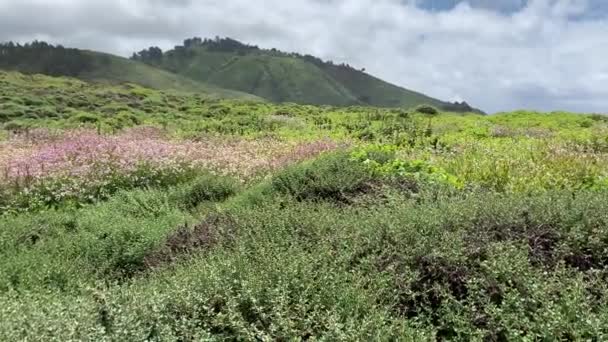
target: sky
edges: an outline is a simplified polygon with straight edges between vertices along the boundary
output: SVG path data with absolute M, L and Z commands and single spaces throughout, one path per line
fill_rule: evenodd
M 488 112 L 528 109 L 548 111 L 561 110 L 608 113 L 608 0 L 288 0 L 0 0 L 0 41 L 28 41 L 37 39 L 72 47 L 92 49 L 127 56 L 153 44 L 167 50 L 192 36 L 209 37 L 226 36 L 262 47 L 310 54 L 339 63 L 344 62 L 390 82 L 443 100 L 467 102 Z

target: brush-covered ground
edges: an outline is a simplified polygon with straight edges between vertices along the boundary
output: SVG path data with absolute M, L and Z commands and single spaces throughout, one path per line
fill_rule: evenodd
M 600 115 L 518 112 L 489 116 L 437 113 L 425 107 L 416 110 L 303 106 L 231 101 L 150 90 L 135 85 L 97 86 L 70 79 L 0 73 L 0 283 L 0 340 L 183 341 L 212 340 L 367 340 L 390 341 L 452 340 L 507 341 L 607 340 L 608 336 L 608 120 Z

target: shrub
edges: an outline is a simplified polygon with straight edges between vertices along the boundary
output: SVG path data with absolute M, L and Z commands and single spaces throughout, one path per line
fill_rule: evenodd
M 112 169 L 112 164 L 105 168 L 101 167 L 84 176 L 68 176 L 34 179 L 25 179 L 26 186 L 15 189 L 7 199 L 8 205 L 3 209 L 13 211 L 28 211 L 69 206 L 79 207 L 86 204 L 108 199 L 117 192 L 124 190 L 143 188 L 164 188 L 191 180 L 195 174 L 194 170 L 188 166 L 166 167 L 151 165 L 147 163 L 139 163 L 135 168 L 126 172 L 115 171 L 107 172 Z
M 396 158 L 397 147 L 389 145 L 377 145 L 357 150 L 352 153 L 352 157 L 364 164 L 379 177 L 384 178 L 394 184 L 394 180 L 402 180 L 407 179 L 425 185 L 433 185 L 446 186 L 450 188 L 461 189 L 464 185 L 461 179 L 439 167 L 434 166 L 423 160 L 403 160 Z
M 323 156 L 315 160 L 289 168 L 273 178 L 271 187 L 277 192 L 293 196 L 298 200 L 331 200 L 340 202 L 347 201 L 349 196 L 366 189 L 369 182 L 373 180 L 371 172 L 364 164 L 352 159 L 348 152 L 338 152 Z
M 7 122 L 2 126 L 4 130 L 11 131 L 20 131 L 24 130 L 27 126 L 23 122 L 15 121 L 11 121 Z
M 0 121 L 6 121 L 12 118 L 21 118 L 25 116 L 29 111 L 28 107 L 23 106 L 12 102 L 8 102 L 0 105 Z
M 208 173 L 206 173 L 195 180 L 187 187 L 181 196 L 181 201 L 187 209 L 192 209 L 196 207 L 201 203 L 210 201 L 215 202 L 223 201 L 229 197 L 237 193 L 239 189 L 238 181 L 230 177 L 218 176 Z
M 94 114 L 83 112 L 79 112 L 77 113 L 71 117 L 71 120 L 78 123 L 96 123 L 100 120 L 99 116 Z
M 608 115 L 606 114 L 592 114 L 589 116 L 591 120 L 603 122 L 608 122 Z
M 126 111 L 122 111 L 117 114 L 115 118 L 124 126 L 129 127 L 136 125 L 140 125 L 142 123 L 141 118 L 130 112 Z
M 432 106 L 427 104 L 422 104 L 424 105 L 420 105 L 415 108 L 414 111 L 418 113 L 425 114 L 429 115 L 434 116 L 439 114 L 439 110 L 436 108 Z

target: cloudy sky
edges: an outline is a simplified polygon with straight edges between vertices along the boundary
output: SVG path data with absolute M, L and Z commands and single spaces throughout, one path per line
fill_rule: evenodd
M 166 50 L 190 36 L 205 37 L 228 36 L 262 47 L 307 53 L 338 62 L 346 62 L 386 80 L 446 100 L 464 100 L 489 112 L 526 108 L 544 110 L 567 110 L 608 113 L 608 0 L 283 0 L 0 0 L 0 41 L 24 41 L 40 39 L 73 47 L 94 49 L 127 56 L 135 51 L 154 44 Z

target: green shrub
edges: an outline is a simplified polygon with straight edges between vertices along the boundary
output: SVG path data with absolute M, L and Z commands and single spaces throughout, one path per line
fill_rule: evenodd
M 0 121 L 7 121 L 11 119 L 18 118 L 22 118 L 26 116 L 30 110 L 28 107 L 18 104 L 11 102 L 7 102 L 9 103 L 0 104 Z
M 18 121 L 10 121 L 3 124 L 3 129 L 9 131 L 21 131 L 27 128 L 27 126 L 25 123 Z
M 449 173 L 441 167 L 434 166 L 423 160 L 403 160 L 396 158 L 397 147 L 389 145 L 375 145 L 357 150 L 352 153 L 352 157 L 356 160 L 364 164 L 379 177 L 389 180 L 388 184 L 401 180 L 408 179 L 420 185 L 432 185 L 445 186 L 456 189 L 463 189 L 464 183 L 457 177 Z
M 415 108 L 414 111 L 418 113 L 425 114 L 429 115 L 434 116 L 439 114 L 439 110 L 431 105 L 423 104 L 424 105 L 420 105 Z
M 46 102 L 41 99 L 42 98 L 36 97 L 31 96 L 29 97 L 22 98 L 23 104 L 27 106 L 35 107 L 39 106 L 43 106 L 45 103 Z
M 100 121 L 100 117 L 98 115 L 90 113 L 82 112 L 77 112 L 77 113 L 73 115 L 70 119 L 74 122 L 81 123 L 96 123 Z
M 137 125 L 140 125 L 142 122 L 141 118 L 137 116 L 131 112 L 125 111 L 121 111 L 114 117 L 124 126 L 129 127 Z
M 93 172 L 85 177 L 64 177 L 44 179 L 37 179 L 26 188 L 18 188 L 13 190 L 6 200 L 7 204 L 4 209 L 8 211 L 33 211 L 51 208 L 72 207 L 80 207 L 84 205 L 106 200 L 118 192 L 125 190 L 135 189 L 166 188 L 190 181 L 197 175 L 198 171 L 187 165 L 177 168 L 172 167 L 162 168 L 150 165 L 146 163 L 141 163 L 135 169 L 125 172 L 104 173 L 102 169 Z
M 239 185 L 237 180 L 229 177 L 214 175 L 210 173 L 207 173 L 197 178 L 184 190 L 180 200 L 187 209 L 193 209 L 203 202 L 218 202 L 223 201 L 237 193 L 239 190 Z
M 591 120 L 603 122 L 608 122 L 608 115 L 604 114 L 592 114 L 589 116 Z
M 348 196 L 364 191 L 373 179 L 371 172 L 364 164 L 352 159 L 348 152 L 339 152 L 323 156 L 311 162 L 304 163 L 290 168 L 280 173 L 272 179 L 272 188 L 279 193 L 290 195 L 299 200 L 319 200 L 348 201 Z

